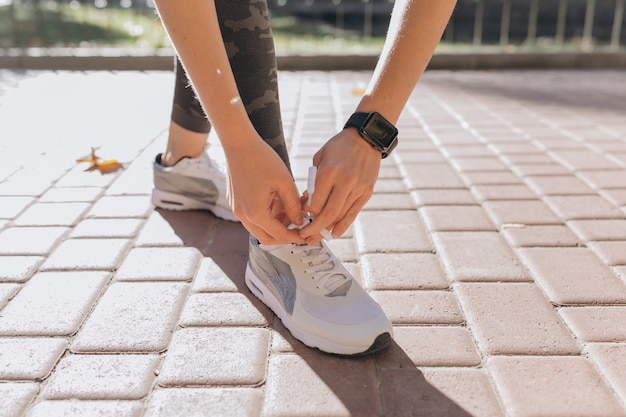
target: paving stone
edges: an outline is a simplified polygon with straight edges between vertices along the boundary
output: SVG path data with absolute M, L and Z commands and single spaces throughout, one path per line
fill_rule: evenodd
M 102 187 L 53 187 L 48 190 L 39 198 L 38 202 L 93 202 L 100 196 L 103 191 Z
M 193 292 L 226 292 L 245 291 L 247 287 L 244 281 L 245 270 L 248 258 L 236 255 L 234 256 L 211 258 L 203 258 L 197 273 L 193 282 Z
M 562 166 L 554 164 L 540 163 L 524 163 L 526 164 L 513 165 L 511 168 L 513 172 L 517 175 L 521 177 L 533 176 L 542 175 L 567 175 L 571 172 Z
M 568 417 L 625 416 L 624 411 L 589 361 L 582 357 L 519 357 L 492 357 L 487 360 L 487 367 L 491 372 L 508 414 L 512 417 L 519 417 L 543 415 Z
M 379 178 L 375 183 L 373 191 L 374 195 L 380 194 L 403 193 L 407 193 L 407 187 L 401 179 L 397 178 Z
M 182 237 L 178 235 L 171 224 L 170 224 L 164 216 L 166 212 L 157 211 L 153 211 L 146 222 L 138 235 L 135 245 L 139 247 L 152 246 L 182 246 L 183 242 Z M 211 229 L 203 228 L 202 229 L 205 233 L 209 233 Z
M 277 416 L 291 416 L 295 417 L 306 416 L 378 416 L 382 414 L 378 391 L 378 382 L 372 357 L 357 358 L 348 360 L 311 351 L 303 356 L 293 355 L 274 355 L 270 357 L 267 376 L 265 399 L 261 414 L 268 417 Z M 305 392 L 316 394 L 314 395 L 301 395 Z M 290 372 L 283 372 L 288 368 Z
M 586 150 L 561 150 L 551 152 L 551 156 L 572 171 L 608 169 L 615 168 L 617 167 L 604 157 L 592 151 Z
M 370 294 L 381 306 L 391 321 L 397 325 L 446 324 L 460 324 L 464 322 L 464 317 L 460 307 L 453 293 L 448 291 L 432 291 L 423 290 L 419 291 L 377 291 Z
M 437 206 L 446 205 L 475 205 L 476 201 L 470 191 L 465 188 L 460 189 L 420 189 L 411 191 L 411 196 L 417 206 L 426 206 L 433 205 Z
M 24 196 L 37 197 L 44 193 L 51 185 L 51 178 L 38 178 L 33 176 L 32 172 L 25 171 L 21 171 L 18 173 L 13 175 L 6 181 L 0 183 L 0 195 L 11 196 Z
M 446 162 L 445 158 L 441 153 L 436 150 L 429 150 L 409 151 L 405 151 L 403 148 L 403 151 L 399 153 L 397 158 L 400 164 L 442 164 Z M 406 138 L 406 137 L 403 133 L 403 137 Z
M 0 196 L 0 218 L 6 219 L 10 219 L 15 218 L 19 214 L 34 201 L 34 198 L 25 196 Z
M 21 417 L 32 400 L 37 394 L 39 390 L 39 384 L 31 383 L 2 383 L 0 386 L 0 417 Z
M 613 189 L 603 190 L 599 192 L 599 196 L 600 195 L 616 206 L 626 206 L 626 188 L 619 189 Z
M 579 152 L 582 151 L 589 151 L 580 142 L 568 136 L 559 135 L 555 137 L 554 132 L 546 131 L 538 135 L 532 135 L 533 142 L 543 150 L 549 151 L 550 150 L 562 150 Z M 571 171 L 568 167 L 567 169 Z
M 585 351 L 594 363 L 595 362 L 601 373 L 615 391 L 623 403 L 626 399 L 626 345 L 622 343 L 593 343 L 586 345 Z
M 533 283 L 483 283 L 481 284 L 457 284 L 455 289 L 481 352 L 488 355 L 566 355 L 578 353 L 580 349 L 569 331 L 544 295 Z
M 620 277 L 626 284 L 626 266 L 616 266 L 618 267 L 614 267 L 613 270 L 619 278 Z
M 224 417 L 254 417 L 259 416 L 263 401 L 263 390 L 254 388 L 173 388 L 169 389 L 156 389 L 151 396 L 143 417 L 170 417 L 174 416 L 197 417 L 204 417 L 208 415 Z
M 621 167 L 626 167 L 626 153 L 622 152 L 612 152 L 608 154 L 607 155 L 607 159 L 613 163 L 614 163 Z
M 202 256 L 196 248 L 180 247 L 174 248 L 133 248 L 116 272 L 116 279 L 121 281 L 134 280 L 144 280 L 148 281 L 161 280 L 169 280 L 190 281 L 196 272 Z
M 626 152 L 626 146 L 622 140 L 616 139 L 607 139 L 600 141 L 596 141 L 588 144 L 589 148 L 601 154 L 605 154 L 610 160 L 610 155 Z
M 16 226 L 73 226 L 77 224 L 80 219 L 89 208 L 90 204 L 81 202 L 68 202 L 66 203 L 36 203 L 28 207 L 20 216 L 15 219 Z
M 394 328 L 394 345 L 377 354 L 377 366 L 385 368 L 401 368 L 408 365 L 403 358 L 408 357 L 412 364 L 420 367 L 425 366 L 444 366 L 448 367 L 477 366 L 481 364 L 481 358 L 474 344 L 471 334 L 467 328 L 455 326 L 400 326 Z
M 107 196 L 100 197 L 89 211 L 88 216 L 92 218 L 145 218 L 153 209 L 149 196 Z
M 410 210 L 416 208 L 416 204 L 407 193 L 402 194 L 374 194 L 362 209 L 364 210 Z
M 177 232 L 183 237 L 186 245 L 199 248 L 204 256 L 217 257 L 221 257 L 237 255 L 248 256 L 250 234 L 240 223 L 216 219 L 210 212 L 203 212 L 204 216 L 213 218 L 215 225 L 209 238 L 203 241 L 199 238 L 204 235 L 196 232 L 197 226 L 189 233 L 177 228 Z
M 83 166 L 77 166 L 65 175 L 55 183 L 55 187 L 106 187 L 112 183 L 116 176 L 115 174 L 111 175 L 103 175 L 96 171 L 84 171 L 85 167 L 82 163 Z
M 468 186 L 489 185 L 510 185 L 521 184 L 521 179 L 511 172 L 505 171 L 469 171 L 461 174 L 462 179 Z
M 45 258 L 38 256 L 0 256 L 0 283 L 7 282 L 25 282 L 35 273 Z
M 272 323 L 271 330 L 271 353 L 294 353 L 300 356 L 308 354 L 313 350 L 300 341 L 294 338 L 292 334 L 286 328 L 278 316 L 275 316 Z
M 178 320 L 188 289 L 188 285 L 161 282 L 149 283 L 124 283 L 113 283 L 106 291 L 87 320 L 78 333 L 71 346 L 72 352 L 160 352 L 166 349 Z
M 2 311 L 0 318 L 0 335 L 39 336 L 63 336 L 75 333 L 110 276 L 107 272 L 45 272 L 39 273 L 32 277 Z
M 51 250 L 62 238 L 70 229 L 63 227 L 10 227 L 0 231 L 0 255 L 47 255 Z
M 490 201 L 483 203 L 483 207 L 489 214 L 496 225 L 501 226 L 509 224 L 536 225 L 547 225 L 562 224 L 562 222 L 548 206 L 539 200 L 519 201 Z
M 45 399 L 65 400 L 70 399 L 97 400 L 133 400 L 143 398 L 150 392 L 160 360 L 157 355 L 70 355 L 61 359 L 49 380 L 42 394 Z
M 554 211 L 558 215 L 565 220 L 598 219 L 619 219 L 624 218 L 624 214 L 618 209 L 601 197 L 594 195 L 588 196 L 557 196 L 545 197 L 544 200 Z
M 187 301 L 180 320 L 180 325 L 184 327 L 197 326 L 267 326 L 272 320 L 272 312 L 261 302 L 255 297 L 250 294 L 246 295 L 239 293 L 202 293 L 191 295 Z
M 479 382 L 475 380 L 477 378 L 469 375 L 458 376 L 457 385 L 461 379 L 469 384 L 465 385 L 465 393 L 459 393 L 458 387 L 443 381 L 444 377 L 437 378 L 436 376 L 429 375 L 441 388 L 430 382 L 422 372 L 415 368 L 403 369 L 384 369 L 379 371 L 380 389 L 384 411 L 383 415 L 396 416 L 406 416 L 415 415 L 417 409 L 421 415 L 460 417 L 469 416 L 467 409 L 481 411 L 473 415 L 501 417 L 503 413 L 489 414 L 494 412 L 493 399 L 487 399 L 492 393 L 484 391 L 489 389 L 484 380 Z M 485 414 L 479 413 L 485 410 Z
M 525 178 L 525 182 L 539 195 L 543 196 L 552 195 L 584 195 L 595 194 L 593 190 L 582 181 L 570 175 L 568 176 L 529 176 Z
M 444 129 L 431 129 L 431 133 L 434 133 L 431 139 L 436 143 L 442 145 L 442 147 L 463 145 L 470 146 L 476 145 L 478 141 L 477 137 L 464 129 L 460 128 L 457 126 L 448 126 Z
M 65 339 L 55 338 L 0 338 L 0 380 L 43 380 L 50 372 L 66 348 L 68 343 Z
M 114 218 L 110 219 L 88 219 L 84 220 L 77 225 L 71 233 L 71 237 L 76 238 L 133 238 L 137 235 L 143 223 L 143 219 L 133 219 Z
M 505 241 L 498 233 L 492 232 L 439 232 L 433 234 L 433 240 L 440 256 L 446 272 L 449 278 L 454 281 L 529 281 L 527 272 Z
M 140 195 L 145 194 L 147 198 L 153 186 L 153 175 L 152 162 L 156 154 L 165 148 L 160 147 L 157 149 L 152 150 L 149 148 L 145 149 L 140 157 L 135 159 L 133 163 L 119 175 L 107 189 L 106 195 Z M 157 142 L 153 142 L 153 148 L 156 143 Z
M 503 225 L 501 233 L 513 247 L 571 247 L 582 246 L 583 244 L 569 228 L 563 225 L 538 225 L 534 226 L 518 225 Z
M 431 231 L 495 231 L 496 229 L 494 225 L 480 206 L 429 206 L 421 207 L 419 211 L 427 228 Z
M 31 409 L 27 417 L 51 417 L 55 416 L 74 417 L 81 417 L 85 416 L 94 417 L 106 417 L 110 416 L 123 417 L 141 417 L 143 409 L 143 405 L 140 401 L 86 400 L 55 400 L 53 401 L 43 401 L 35 404 Z
M 596 189 L 618 189 L 623 188 L 626 181 L 626 173 L 622 170 L 594 170 L 590 171 L 582 171 L 577 173 L 576 175 L 587 183 L 592 187 Z
M 498 200 L 528 200 L 535 199 L 536 195 L 526 185 L 520 184 L 516 184 L 512 185 L 481 185 L 470 187 L 473 194 L 479 202 Z
M 554 160 L 547 155 L 534 153 L 529 155 L 521 154 L 514 154 L 508 155 L 501 157 L 504 163 L 513 166 L 518 165 L 543 164 L 545 165 L 550 164 L 554 164 Z
M 5 306 L 8 301 L 21 289 L 21 285 L 17 284 L 9 283 L 0 283 L 0 309 Z
M 611 266 L 626 265 L 626 240 L 622 241 L 589 242 L 588 241 L 587 246 L 594 251 L 601 260 L 606 264 Z
M 485 158 L 494 156 L 493 152 L 490 148 L 483 144 L 477 144 L 475 145 L 470 145 L 446 146 L 442 151 L 446 157 L 451 158 L 458 158 L 481 157 Z
M 519 154 L 523 155 L 534 154 L 543 154 L 543 151 L 539 147 L 532 143 L 527 141 L 516 141 L 508 143 L 506 142 L 498 143 L 493 143 L 488 145 L 488 148 L 497 154 L 500 155 Z
M 453 168 L 446 164 L 409 164 L 401 166 L 401 169 L 410 190 L 419 189 L 437 189 L 464 188 L 465 185 Z
M 455 157 L 449 160 L 458 171 L 463 172 L 492 171 L 498 175 L 502 172 L 509 172 L 507 167 L 497 156 L 485 156 L 483 157 L 473 156 L 467 157 Z
M 358 248 L 360 253 L 387 252 L 430 252 L 433 248 L 416 211 L 368 211 L 359 213 L 355 225 Z
M 431 289 L 446 289 L 449 285 L 438 258 L 436 255 L 428 253 L 391 253 L 387 254 L 366 254 L 361 257 L 363 280 L 367 290 L 408 290 Z
M 504 412 L 500 405 L 496 394 L 486 373 L 480 369 L 454 368 L 422 368 L 426 381 L 434 388 L 472 415 L 484 417 L 504 417 Z M 435 409 L 435 415 L 443 415 L 438 413 Z M 442 414 L 451 416 L 456 414 Z
M 583 241 L 603 241 L 626 240 L 626 219 L 620 219 L 606 220 L 597 219 L 593 220 L 575 220 L 566 223 Z
M 333 253 L 340 261 L 344 263 L 351 262 L 356 262 L 358 259 L 355 241 L 353 239 L 345 238 L 337 238 L 326 242 L 329 248 Z
M 42 266 L 41 270 L 113 270 L 119 265 L 131 246 L 131 240 L 127 239 L 69 239 L 62 242 L 52 253 Z
M 585 307 L 566 307 L 559 309 L 559 312 L 578 339 L 584 342 L 626 342 L 626 306 L 589 306 Z
M 518 254 L 529 269 L 534 278 L 552 302 L 560 305 L 575 304 L 613 304 L 626 302 L 626 287 L 622 281 L 587 248 L 524 248 L 518 250 Z
M 269 344 L 269 330 L 258 328 L 188 328 L 179 330 L 175 333 L 159 375 L 158 383 L 162 386 L 175 386 L 238 385 L 256 385 L 262 383 L 265 378 L 266 366 Z

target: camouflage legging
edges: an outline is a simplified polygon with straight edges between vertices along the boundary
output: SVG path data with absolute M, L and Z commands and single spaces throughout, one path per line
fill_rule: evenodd
M 266 0 L 215 0 L 220 28 L 226 49 L 243 104 L 253 125 L 259 134 L 280 156 L 288 168 L 290 167 L 283 133 L 278 94 L 276 59 Z M 174 122 L 189 130 L 202 133 L 208 133 L 211 127 L 178 59 L 176 65 L 176 80 L 172 113 L 171 117 Z

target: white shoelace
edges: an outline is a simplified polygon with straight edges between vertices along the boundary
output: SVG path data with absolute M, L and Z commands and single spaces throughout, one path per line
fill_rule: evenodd
M 292 248 L 292 253 L 301 253 L 300 261 L 305 265 L 304 273 L 310 274 L 318 289 L 324 288 L 324 290 L 331 292 L 335 290 L 350 279 L 339 267 L 341 266 L 335 263 L 336 259 L 325 246 L 320 243 L 316 246 L 304 245 L 297 245 Z

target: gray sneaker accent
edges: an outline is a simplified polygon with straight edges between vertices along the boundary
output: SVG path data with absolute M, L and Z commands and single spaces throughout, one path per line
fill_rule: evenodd
M 258 240 L 250 236 L 249 255 L 249 266 L 253 273 L 261 280 L 265 283 L 266 287 L 270 289 L 276 298 L 280 299 L 287 312 L 291 315 L 293 314 L 296 292 L 296 281 L 292 271 L 288 264 L 260 248 Z
M 191 198 L 210 205 L 215 205 L 219 196 L 218 188 L 212 180 L 198 177 L 193 177 L 186 175 L 182 175 L 172 171 L 174 167 L 166 167 L 160 164 L 160 154 L 154 164 L 154 185 L 156 189 L 163 191 L 182 195 L 186 197 Z
M 171 167 L 166 167 L 161 164 L 161 154 L 157 155 L 153 163 L 153 171 L 154 187 L 152 191 L 152 203 L 160 209 L 180 211 L 185 210 L 209 210 L 217 217 L 230 221 L 239 222 L 230 208 L 226 197 L 227 189 L 227 182 L 225 166 L 210 158 L 204 151 L 198 158 L 184 158 Z

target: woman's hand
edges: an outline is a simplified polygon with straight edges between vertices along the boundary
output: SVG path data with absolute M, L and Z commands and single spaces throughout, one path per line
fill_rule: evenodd
M 290 230 L 286 227 L 290 222 L 299 225 L 303 223 L 302 208 L 297 188 L 290 173 L 281 159 L 271 147 L 259 138 L 257 141 L 248 141 L 247 146 L 240 148 L 235 152 L 226 152 L 228 166 L 229 178 L 228 198 L 232 210 L 249 232 L 263 244 L 305 243 L 296 230 Z
M 381 153 L 361 138 L 356 129 L 348 128 L 340 132 L 330 139 L 315 155 L 313 159 L 313 165 L 317 167 L 317 173 L 314 192 L 310 206 L 305 204 L 304 210 L 315 214 L 315 220 L 300 230 L 300 236 L 310 244 L 315 244 L 322 239 L 320 232 L 324 229 L 329 230 L 334 237 L 339 237 L 348 229 L 371 196 L 379 173 L 381 158 Z

